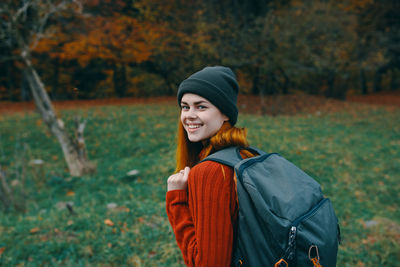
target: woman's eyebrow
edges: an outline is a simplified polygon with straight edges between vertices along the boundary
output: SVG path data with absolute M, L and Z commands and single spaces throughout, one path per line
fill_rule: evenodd
M 199 101 L 192 103 L 195 105 L 204 104 L 208 104 L 208 102 L 206 101 L 203 100 Z M 187 102 L 181 101 L 181 104 L 188 105 L 189 105 Z

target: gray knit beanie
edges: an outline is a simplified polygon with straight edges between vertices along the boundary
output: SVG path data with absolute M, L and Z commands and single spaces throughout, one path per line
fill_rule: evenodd
M 182 82 L 179 87 L 177 96 L 179 106 L 181 103 L 181 99 L 185 93 L 192 93 L 203 97 L 210 101 L 214 105 L 224 114 L 228 117 L 231 124 L 235 125 L 238 116 L 237 101 L 238 90 L 239 88 L 235 75 L 230 68 L 221 66 L 215 66 L 211 67 L 207 67 L 193 74 L 183 81 Z

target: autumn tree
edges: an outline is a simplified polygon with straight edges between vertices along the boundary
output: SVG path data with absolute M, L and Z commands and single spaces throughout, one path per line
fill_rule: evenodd
M 2 25 L 0 25 L 0 37 L 1 45 L 9 47 L 10 54 L 3 56 L 3 60 L 11 60 L 18 61 L 25 77 L 29 85 L 36 107 L 42 118 L 50 130 L 57 138 L 62 148 L 71 175 L 78 176 L 95 171 L 95 165 L 88 160 L 83 134 L 86 122 L 81 122 L 77 117 L 74 137 L 70 136 L 61 118 L 57 116 L 43 83 L 32 62 L 31 52 L 41 38 L 45 38 L 48 33 L 49 25 L 56 23 L 58 19 L 62 17 L 63 13 L 79 12 L 81 9 L 81 3 L 76 0 L 72 1 L 63 0 L 57 1 L 35 0 L 16 1 L 12 0 L 4 0 L 0 5 L 0 15 L 2 18 Z
M 345 2 L 346 8 L 351 10 L 357 15 L 358 21 L 358 26 L 356 30 L 358 38 L 358 45 L 356 49 L 360 66 L 360 82 L 363 95 L 369 92 L 367 80 L 367 75 L 373 76 L 372 83 L 374 92 L 378 92 L 382 90 L 383 75 L 392 74 L 385 80 L 390 80 L 389 88 L 393 90 L 400 87 L 397 77 L 400 70 L 400 51 L 399 47 L 400 37 L 400 18 L 399 14 L 400 6 L 400 2 L 395 0 L 374 1 L 370 0 L 364 0 L 350 1 Z
M 139 21 L 136 17 L 137 14 L 131 1 L 102 1 L 88 0 L 83 7 L 84 9 L 84 15 L 79 18 L 79 29 L 74 30 L 67 41 L 62 41 L 63 32 L 59 32 L 51 37 L 52 39 L 43 40 L 34 51 L 41 52 L 52 51 L 56 50 L 58 53 L 52 53 L 51 57 L 59 59 L 61 63 L 74 61 L 78 62 L 81 68 L 94 68 L 96 64 L 101 66 L 107 76 L 111 76 L 115 94 L 119 97 L 126 96 L 129 85 L 127 75 L 130 66 L 139 64 L 147 60 L 152 53 L 158 39 L 162 31 L 161 27 L 148 21 Z M 83 91 L 87 90 L 85 83 L 77 86 L 78 91 Z M 107 71 L 111 69 L 111 74 Z
M 239 75 L 239 79 L 242 84 L 242 92 L 265 95 L 263 94 L 287 93 L 289 82 L 288 77 L 281 65 L 279 56 L 275 51 L 277 44 L 272 35 L 274 28 L 273 19 L 273 11 L 283 7 L 287 4 L 287 1 L 261 0 L 241 1 L 223 0 L 225 1 L 208 1 L 203 4 L 203 11 L 201 15 L 201 22 L 202 28 L 208 38 L 206 42 L 211 49 L 208 50 L 210 57 L 214 57 L 214 61 L 231 67 L 237 71 Z
M 204 4 L 200 1 L 188 0 L 190 1 L 170 0 L 148 0 L 144 1 L 136 1 L 134 7 L 138 12 L 137 19 L 155 25 L 154 29 L 156 29 L 159 34 L 151 55 L 141 66 L 145 70 L 158 75 L 164 80 L 166 85 L 162 93 L 172 95 L 176 93 L 177 86 L 181 80 L 200 68 L 209 65 L 218 63 L 215 59 L 215 50 L 212 43 L 209 42 L 211 37 L 208 30 L 208 26 L 202 20 L 202 16 L 205 11 Z
M 335 1 L 320 1 L 304 3 L 300 1 L 292 1 L 288 9 L 278 14 L 276 22 L 276 29 L 274 32 L 275 39 L 279 45 L 277 52 L 285 56 L 284 61 L 285 68 L 294 85 L 298 88 L 310 93 L 319 94 L 323 94 L 328 97 L 340 98 L 344 98 L 348 89 L 346 79 L 356 66 L 354 62 L 354 50 L 356 38 L 355 30 L 356 24 L 356 18 L 353 14 L 342 9 L 337 6 Z

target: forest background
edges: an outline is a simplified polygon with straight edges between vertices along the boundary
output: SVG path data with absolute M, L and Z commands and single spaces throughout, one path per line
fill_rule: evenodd
M 235 70 L 241 87 L 241 93 L 257 95 L 286 94 L 301 92 L 343 99 L 350 94 L 360 94 L 399 89 L 400 57 L 400 5 L 398 1 L 351 0 L 297 1 L 255 0 L 247 1 L 225 0 L 221 1 L 133 0 L 87 0 L 83 1 L 71 1 L 71 6 L 49 18 L 44 29 L 36 33 L 37 40 L 28 44 L 33 64 L 53 100 L 106 98 L 115 97 L 144 97 L 174 95 L 180 81 L 191 73 L 207 65 L 226 65 Z M 23 72 L 24 64 L 13 56 L 21 52 L 21 47 L 16 46 L 2 34 L 0 46 L 0 100 L 18 101 L 31 99 L 29 83 Z M 39 16 L 33 7 L 24 14 L 28 17 L 20 30 L 27 32 L 35 28 L 35 18 Z M 3 1 L 2 19 L 8 23 L 10 15 L 6 11 L 17 10 L 23 1 Z M 39 6 L 47 1 L 37 1 Z

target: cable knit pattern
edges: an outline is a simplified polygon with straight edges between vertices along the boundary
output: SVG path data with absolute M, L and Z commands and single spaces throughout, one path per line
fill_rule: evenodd
M 174 231 L 177 243 L 182 252 L 185 263 L 188 266 L 220 267 L 229 266 L 231 262 L 234 236 L 237 214 L 236 189 L 233 177 L 233 169 L 215 162 L 207 161 L 199 164 L 192 168 L 189 174 L 188 185 L 188 190 L 175 190 L 167 192 L 166 201 L 166 206 L 168 217 Z

